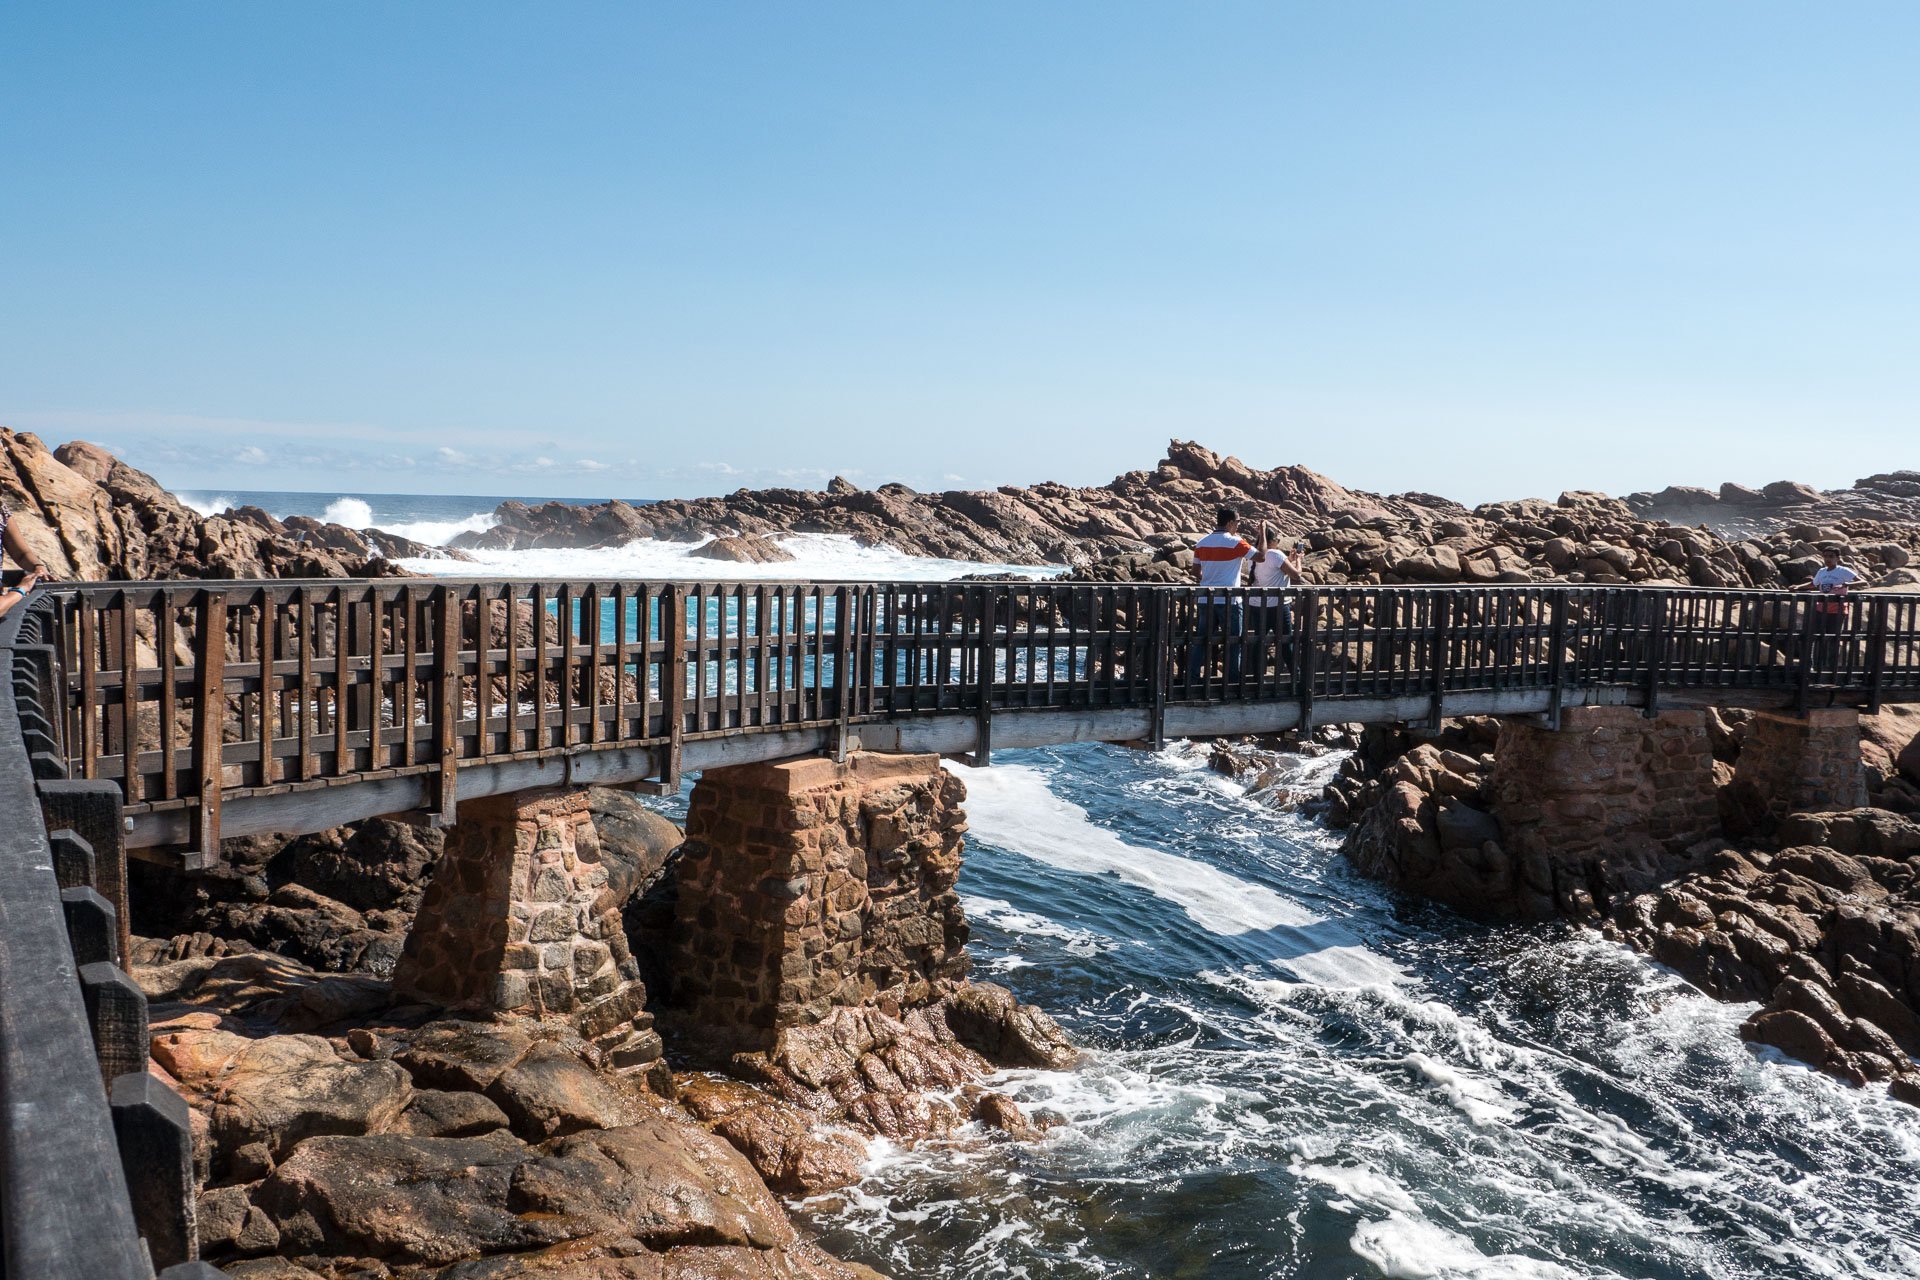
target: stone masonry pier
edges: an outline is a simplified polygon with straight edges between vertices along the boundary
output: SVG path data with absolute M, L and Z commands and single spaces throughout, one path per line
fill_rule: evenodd
M 585 790 L 542 790 L 489 798 L 463 805 L 424 896 L 393 979 L 397 992 L 456 1009 L 564 1020 L 612 1054 L 615 1066 L 638 1067 L 660 1057 L 660 1042 L 645 1007 L 646 993 L 627 945 L 618 902 L 613 900 Z
M 1817 709 L 1802 717 L 1761 711 L 1751 718 L 1734 767 L 1715 761 L 1707 711 L 1668 711 L 1651 718 L 1627 708 L 1568 709 L 1558 730 L 1518 717 L 1500 723 L 1489 792 L 1503 847 L 1529 888 L 1563 913 L 1581 915 L 1602 908 L 1614 894 L 1642 891 L 1684 865 L 1700 845 L 1753 825 L 1770 826 L 1791 813 L 1859 807 L 1867 802 L 1858 712 L 1849 708 Z
M 675 1004 L 686 1035 L 718 1053 L 767 1051 L 785 1029 L 819 1022 L 837 1007 L 909 1008 L 929 1003 L 965 974 L 967 929 L 954 887 L 961 862 L 964 786 L 930 755 L 855 754 L 842 764 L 826 758 L 708 770 L 694 788 L 678 882 L 678 952 L 675 965 Z
M 1592 909 L 1596 892 L 1653 879 L 1662 860 L 1719 833 L 1721 820 L 1712 750 L 1704 711 L 1667 712 L 1651 719 L 1630 708 L 1568 709 L 1558 730 L 1519 718 L 1501 721 L 1490 789 L 1504 849 L 1529 885 L 1555 899 L 1558 908 L 1578 915 Z

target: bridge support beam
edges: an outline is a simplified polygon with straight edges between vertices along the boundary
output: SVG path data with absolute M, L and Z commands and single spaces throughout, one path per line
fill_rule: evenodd
M 824 758 L 706 770 L 693 793 L 678 880 L 675 988 L 676 1041 L 719 1055 L 771 1049 L 782 1030 L 821 1021 L 836 1007 L 875 1006 L 897 1011 L 929 1002 L 965 974 L 967 928 L 954 887 L 961 864 L 964 786 L 932 756 L 852 753 L 844 763 Z
M 615 1066 L 638 1069 L 658 1059 L 661 1045 L 645 1007 L 646 993 L 629 950 L 584 790 L 548 789 L 462 802 L 396 967 L 393 986 L 404 995 L 462 1010 L 565 1019 L 611 1054 Z
M 1791 813 L 1856 808 L 1869 803 L 1862 755 L 1859 712 L 1851 708 L 1813 709 L 1804 716 L 1759 711 L 1749 723 L 1735 769 L 1734 784 L 1743 804 L 1756 816 L 1775 822 Z
M 1517 718 L 1501 721 L 1491 791 L 1503 847 L 1516 871 L 1515 889 L 1530 915 L 1588 915 L 1612 893 L 1645 887 L 1659 878 L 1662 861 L 1721 833 L 1717 783 L 1705 711 L 1665 711 L 1652 718 L 1628 707 L 1577 707 L 1564 709 L 1558 730 Z

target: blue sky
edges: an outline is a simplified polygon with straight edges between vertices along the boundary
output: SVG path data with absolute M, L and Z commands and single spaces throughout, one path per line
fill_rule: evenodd
M 177 487 L 657 496 L 848 476 L 935 488 L 1040 481 L 1098 482 L 1156 461 L 1168 437 L 1195 438 L 1260 465 L 1303 462 L 1357 487 L 1487 498 L 1794 476 L 1828 485 L 1920 461 L 1919 5 L 1866 3 L 778 4 L 13 3 L 0 8 L 0 424 L 104 442 Z

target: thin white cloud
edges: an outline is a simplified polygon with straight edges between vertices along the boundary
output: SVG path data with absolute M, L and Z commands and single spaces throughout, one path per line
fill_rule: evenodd
M 583 472 L 599 472 L 609 470 L 609 465 L 593 459 L 581 459 L 575 465 L 577 469 Z
M 257 446 L 248 445 L 236 452 L 233 456 L 235 461 L 247 466 L 258 466 L 267 464 L 269 460 L 267 453 Z

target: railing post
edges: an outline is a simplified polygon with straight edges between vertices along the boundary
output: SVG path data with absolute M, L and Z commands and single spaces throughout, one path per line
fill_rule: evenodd
M 1549 672 L 1551 684 L 1547 723 L 1549 728 L 1556 731 L 1560 728 L 1566 668 L 1567 626 L 1567 591 L 1563 588 L 1550 588 L 1550 639 Z
M 125 971 L 112 963 L 100 962 L 79 966 L 78 975 L 104 1086 L 127 1072 L 146 1073 L 149 1043 L 147 1000 L 142 990 Z
M 1801 659 L 1796 699 L 1796 711 L 1802 718 L 1807 715 L 1811 706 L 1811 690 L 1813 674 L 1813 665 L 1816 659 L 1817 643 L 1816 621 L 1817 613 L 1814 600 L 1810 599 L 1804 606 L 1801 630 Z
M 1668 594 L 1665 590 L 1656 590 L 1652 592 L 1653 608 L 1648 637 L 1644 716 L 1649 719 L 1658 718 L 1660 679 L 1664 664 L 1664 654 L 1667 628 Z
M 217 588 L 203 588 L 198 610 L 197 639 L 194 775 L 199 788 L 194 849 L 185 854 L 186 870 L 201 870 L 220 862 L 220 821 L 222 789 L 224 784 L 223 744 L 226 705 L 225 674 L 227 618 L 227 601 Z
M 851 656 L 853 588 L 843 585 L 836 590 L 835 604 L 836 654 L 835 658 L 836 724 L 833 759 L 841 763 L 846 759 L 850 717 L 855 694 Z
M 61 889 L 60 898 L 70 948 L 76 967 L 99 963 L 116 964 L 121 956 L 117 912 L 109 901 L 90 887 L 74 887 Z
M 982 588 L 982 613 L 977 665 L 980 684 L 976 705 L 976 743 L 971 762 L 976 767 L 986 767 L 990 764 L 992 737 L 993 688 L 996 670 L 995 626 L 1001 588 L 988 586 Z
M 1434 593 L 1432 652 L 1433 685 L 1430 696 L 1429 729 L 1438 733 L 1444 720 L 1446 686 L 1451 628 L 1452 594 L 1445 589 L 1432 589 Z
M 1314 709 L 1314 687 L 1317 665 L 1318 623 L 1318 592 L 1313 588 L 1304 588 L 1300 595 L 1301 616 L 1298 628 L 1298 642 L 1296 647 L 1298 670 L 1297 676 L 1300 713 L 1298 732 L 1303 734 L 1312 730 Z
M 686 609 L 686 590 L 683 584 L 675 584 L 660 595 L 661 629 L 666 648 L 662 669 L 662 696 L 667 732 L 666 757 L 662 766 L 662 783 L 668 791 L 677 791 L 680 785 L 681 770 L 680 765 L 685 726 L 685 708 L 687 676 Z
M 1152 607 L 1151 671 L 1152 675 L 1150 745 L 1155 752 L 1164 747 L 1166 711 L 1172 677 L 1170 646 L 1170 631 L 1172 604 L 1171 591 L 1164 588 L 1150 588 Z
M 1869 651 L 1869 714 L 1877 714 L 1881 711 L 1886 671 L 1886 649 L 1888 641 L 1888 616 L 1891 603 L 1883 598 L 1872 601 L 1868 635 Z
M 94 876 L 90 882 L 113 907 L 117 924 L 117 958 L 124 961 L 132 945 L 132 925 L 127 904 L 127 824 L 121 816 L 121 791 L 112 781 L 46 781 L 38 784 L 40 815 L 49 831 L 72 831 L 94 850 Z
M 110 1084 L 110 1104 L 115 1135 L 135 1219 L 157 1269 L 197 1260 L 198 1251 L 193 1153 L 189 1107 L 179 1095 L 144 1069 L 115 1077 Z
M 430 820 L 433 827 L 453 826 L 457 820 L 458 754 L 457 724 L 459 719 L 461 678 L 460 639 L 461 606 L 451 585 L 438 587 L 439 624 L 436 647 L 436 723 L 439 764 L 434 811 Z

